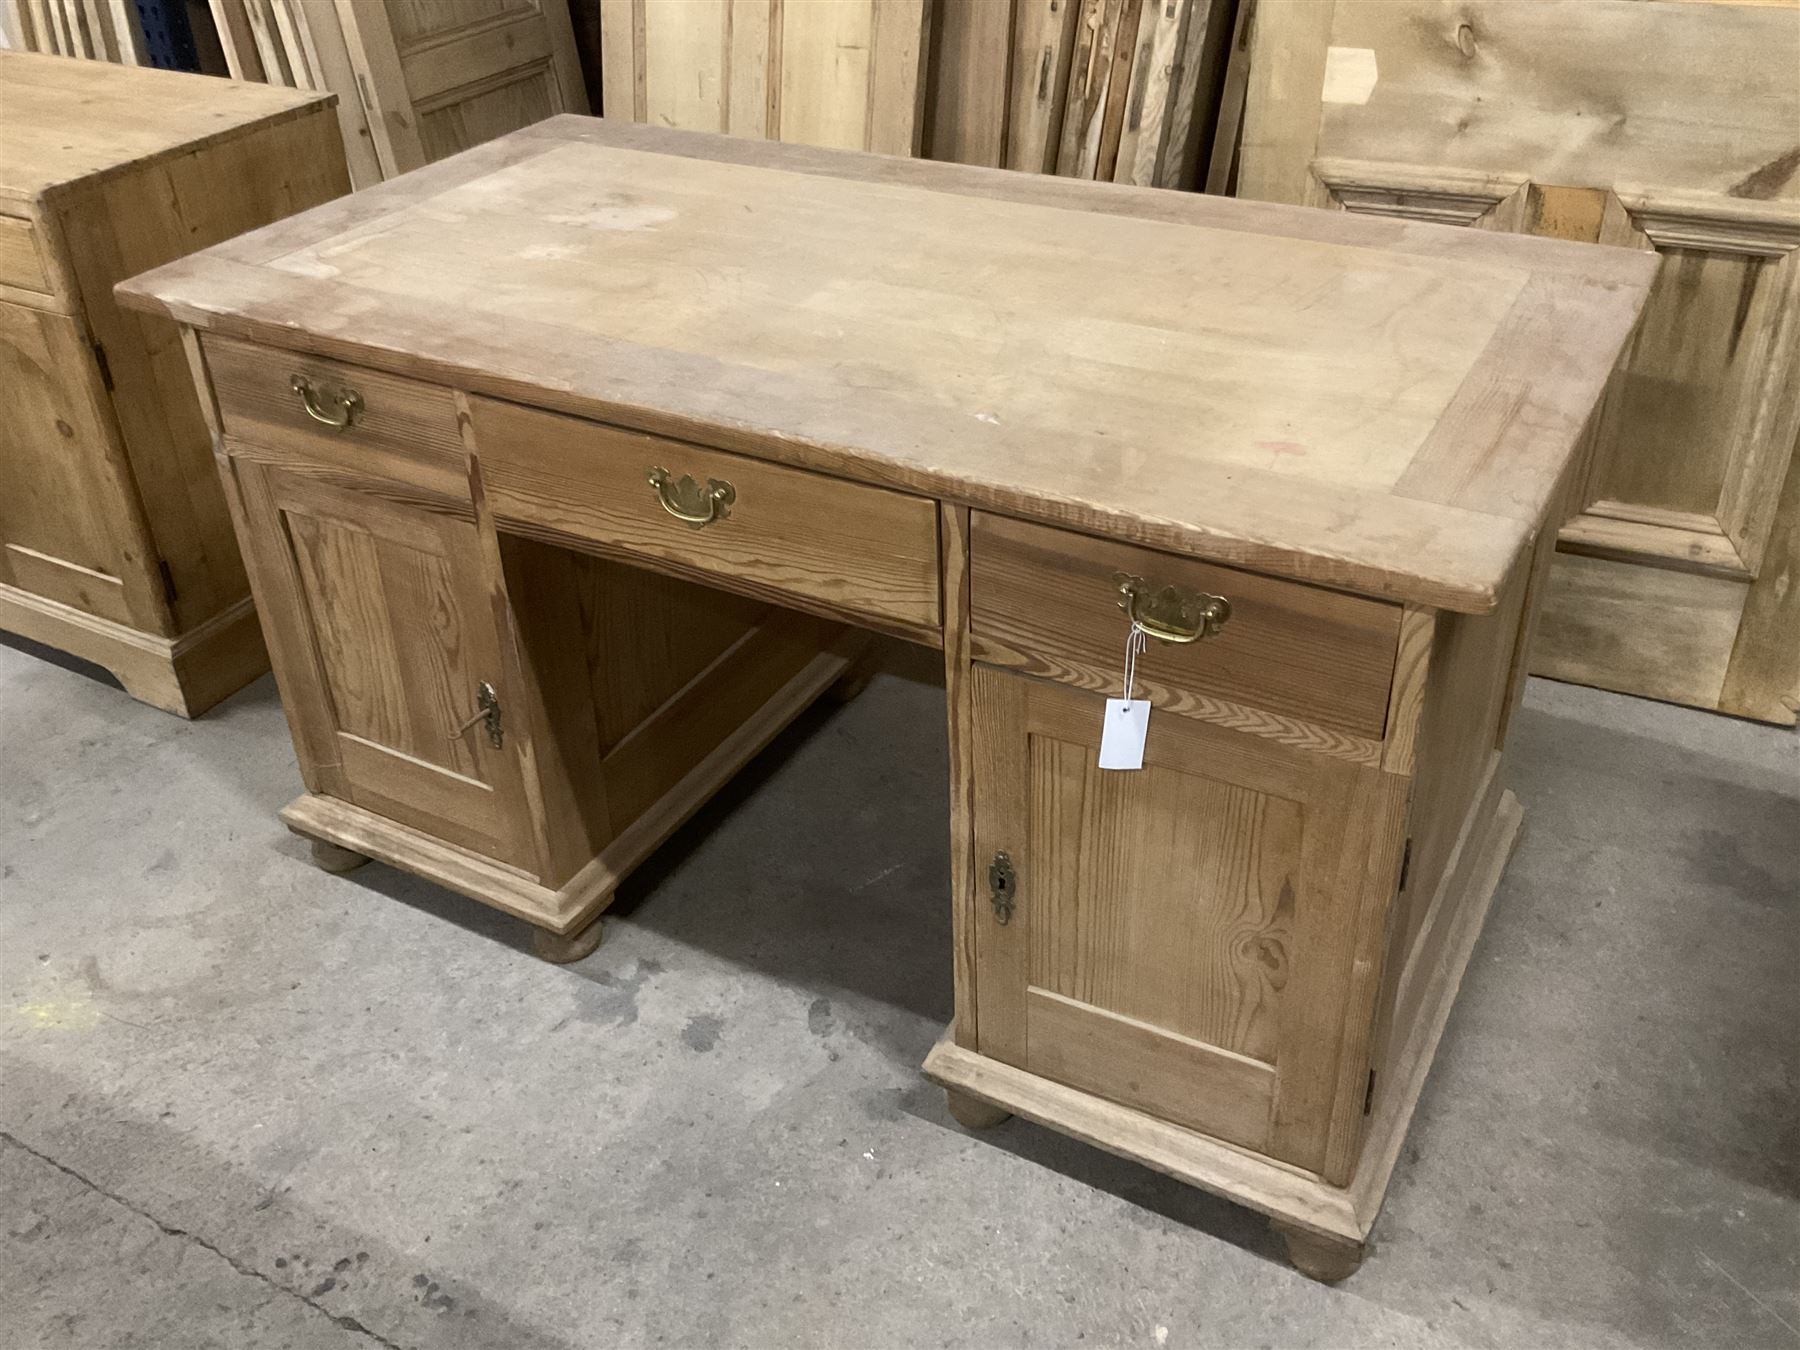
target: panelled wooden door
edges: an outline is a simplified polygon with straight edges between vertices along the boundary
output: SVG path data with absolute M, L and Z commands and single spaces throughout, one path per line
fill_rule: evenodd
M 974 828 L 977 1037 L 983 1055 L 1343 1181 L 1359 1147 L 1367 1045 L 1345 1042 L 1345 1028 L 1365 1023 L 1374 985 L 1354 958 L 1370 902 L 1385 900 L 1397 882 L 1403 779 L 1161 710 L 1152 716 L 1143 769 L 1113 772 L 1095 767 L 1103 700 L 1090 693 L 977 665 L 974 676 Z M 992 904 L 990 865 L 1003 852 L 1015 874 L 1012 916 L 1003 924 Z
M 1790 724 L 1800 704 L 1800 474 L 1793 470 L 1800 412 L 1800 4 L 1614 0 L 1266 0 L 1257 7 L 1241 195 L 1657 251 L 1664 263 L 1642 323 L 1596 425 L 1578 516 L 1563 530 L 1532 661 L 1539 673 Z
M 899 155 L 918 153 L 925 83 L 927 0 L 600 0 L 606 115 L 660 126 Z
M 450 508 L 386 498 L 371 484 L 354 491 L 303 473 L 239 456 L 232 460 L 252 535 L 246 542 L 264 610 L 286 616 L 270 633 L 307 785 L 488 857 L 531 870 L 533 855 L 522 790 L 519 718 L 508 719 L 509 678 L 476 525 Z M 480 689 L 486 683 L 501 706 L 496 738 L 481 714 Z
M 367 112 L 383 174 L 390 177 L 562 112 L 587 113 L 588 105 L 575 48 L 567 0 L 337 0 L 337 12 Z
M 155 552 L 92 353 L 76 318 L 0 302 L 0 389 L 5 393 L 0 415 L 0 581 L 102 618 L 152 632 L 172 632 L 166 603 L 145 582 L 155 574 Z

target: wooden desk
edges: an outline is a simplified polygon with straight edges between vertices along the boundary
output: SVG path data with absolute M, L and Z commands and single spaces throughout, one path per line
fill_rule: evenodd
M 185 323 L 308 789 L 283 815 L 339 864 L 378 856 L 539 924 L 550 957 L 585 953 L 618 880 L 810 700 L 850 675 L 864 628 L 944 649 L 951 749 L 956 1023 L 925 1065 L 970 1125 L 1016 1111 L 1272 1214 L 1303 1270 L 1334 1279 L 1356 1266 L 1459 978 L 1521 818 L 1498 773 L 1547 544 L 1586 423 L 1643 303 L 1654 262 L 1633 252 L 561 118 L 128 282 L 127 298 Z M 1193 627 L 1203 594 L 1231 603 L 1217 634 L 1144 652 L 1139 684 L 1156 705 L 1141 771 L 1095 767 L 1104 695 L 1118 691 L 1127 631 L 1119 575 L 1189 604 L 1148 618 Z

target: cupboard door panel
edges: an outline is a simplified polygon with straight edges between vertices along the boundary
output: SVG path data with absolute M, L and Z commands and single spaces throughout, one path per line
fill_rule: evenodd
M 167 631 L 167 611 L 147 579 L 155 574 L 156 556 L 92 354 L 76 319 L 0 302 L 0 387 L 6 399 L 0 421 L 0 580 L 101 618 L 152 631 Z
M 906 156 L 918 153 L 925 87 L 924 53 L 929 7 L 920 0 L 839 0 L 826 4 L 752 0 L 600 0 L 606 116 L 656 125 Z
M 1589 515 L 1626 523 L 1630 532 L 1624 550 L 1654 564 L 1683 560 L 1658 541 L 1667 530 L 1714 537 L 1727 569 L 1747 580 L 1758 576 L 1774 522 L 1774 508 L 1800 425 L 1800 205 L 1785 224 L 1764 212 L 1739 206 L 1640 196 L 1610 199 L 1601 242 L 1656 249 L 1663 261 L 1655 289 L 1602 417 L 1585 505 Z
M 337 10 L 360 90 L 371 105 L 370 128 L 384 175 L 391 177 L 557 113 L 588 111 L 566 0 L 337 0 Z
M 1254 788 L 1152 763 L 1138 773 L 1098 770 L 1090 745 L 1041 737 L 1031 745 L 1031 828 L 1038 874 L 1031 937 L 1031 972 L 1035 987 L 1270 1064 L 1275 1059 L 1280 993 L 1285 986 L 1304 813 L 1301 803 Z M 1208 897 L 1204 905 L 1192 905 L 1190 890 Z
M 518 753 L 523 727 L 506 719 L 509 686 L 475 524 L 425 504 L 389 500 L 372 492 L 345 490 L 293 470 L 263 465 L 239 456 L 233 461 L 255 536 L 259 604 L 272 614 L 284 687 L 309 785 L 499 861 L 529 868 L 532 856 Z M 498 744 L 494 743 L 479 706 L 483 684 L 498 695 Z
M 1594 498 L 1716 518 L 1730 463 L 1731 440 L 1719 433 L 1732 427 L 1742 371 L 1738 364 L 1746 325 L 1759 332 L 1766 322 L 1771 280 L 1766 260 L 1677 247 L 1667 251 L 1638 332 L 1603 456 L 1597 463 L 1591 490 Z
M 1316 1171 L 1349 1162 L 1361 1102 L 1345 1103 L 1345 1086 L 1366 1072 L 1366 1045 L 1346 1033 L 1367 990 L 1357 979 L 1355 953 L 1380 938 L 1369 916 L 1391 892 L 1398 861 L 1396 780 L 1378 771 L 1165 713 L 1152 715 L 1143 770 L 1117 773 L 1096 767 L 1102 699 L 1084 692 L 978 666 L 975 675 L 975 827 L 977 886 L 977 1036 L 983 1054 Z M 1004 924 L 991 904 L 987 868 L 1004 851 L 1015 871 L 1014 908 Z

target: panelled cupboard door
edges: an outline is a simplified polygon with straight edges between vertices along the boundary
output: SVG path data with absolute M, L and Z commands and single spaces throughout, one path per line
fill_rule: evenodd
M 153 632 L 168 629 L 167 610 L 147 591 L 143 578 L 154 573 L 154 552 L 90 348 L 76 318 L 0 302 L 0 581 L 104 619 Z
M 345 41 L 369 115 L 369 124 L 384 175 L 391 177 L 560 113 L 589 111 L 566 0 L 336 0 Z
M 1143 769 L 1117 772 L 1095 767 L 1103 700 L 1091 693 L 977 665 L 974 677 L 974 831 L 977 1034 L 980 1052 L 1034 1073 L 1342 1181 L 1355 1161 L 1367 1067 L 1366 1040 L 1346 1030 L 1365 1023 L 1374 981 L 1358 977 L 1358 959 L 1380 935 L 1366 932 L 1397 881 L 1403 779 L 1167 712 L 1151 715 Z M 1003 924 L 993 903 L 993 861 L 1004 852 L 1013 870 L 1012 912 Z
M 1580 514 L 1563 530 L 1533 659 L 1540 673 L 1791 724 L 1800 693 L 1800 483 L 1788 484 L 1800 420 L 1800 4 L 1614 0 L 1265 0 L 1257 9 L 1241 195 L 1367 213 L 1654 250 L 1663 260 L 1657 285 L 1597 423 Z
M 270 633 L 307 785 L 485 856 L 531 870 L 532 862 L 519 759 L 520 725 L 507 723 L 509 686 L 474 522 L 424 505 L 388 500 L 373 491 L 351 491 L 309 475 L 237 456 L 233 464 L 253 538 L 245 540 L 264 612 L 284 616 Z M 491 727 L 482 707 L 482 686 L 492 689 L 500 711 Z
M 600 0 L 606 116 L 659 126 L 898 155 L 918 154 L 922 121 L 927 0 Z

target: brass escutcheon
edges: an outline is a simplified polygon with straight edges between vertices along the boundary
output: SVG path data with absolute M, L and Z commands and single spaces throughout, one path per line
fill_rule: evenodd
M 461 738 L 467 731 L 478 723 L 482 723 L 491 746 L 496 749 L 503 748 L 504 740 L 501 705 L 497 692 L 489 682 L 483 681 L 478 684 L 476 692 L 476 711 L 451 733 L 449 739 L 455 741 Z
M 987 872 L 991 904 L 997 921 L 1003 926 L 1009 923 L 1016 904 L 1017 879 L 1011 858 L 1007 852 L 999 851 L 994 855 Z

